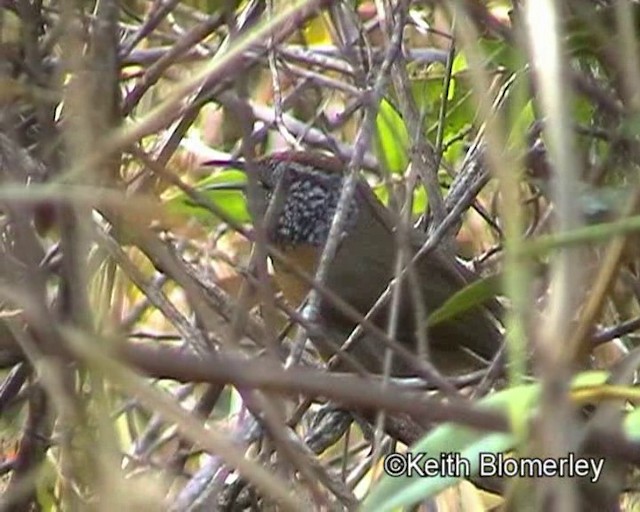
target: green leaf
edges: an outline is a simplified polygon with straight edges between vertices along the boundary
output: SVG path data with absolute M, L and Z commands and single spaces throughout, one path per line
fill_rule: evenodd
M 621 132 L 624 135 L 629 138 L 636 138 L 640 133 L 640 116 L 636 115 L 632 115 L 622 123 Z
M 428 320 L 428 325 L 433 326 L 457 316 L 466 311 L 485 302 L 496 295 L 500 289 L 502 279 L 502 275 L 492 275 L 475 281 L 453 295 L 440 307 L 430 314 Z
M 569 231 L 547 235 L 542 235 L 533 240 L 524 242 L 518 251 L 518 256 L 527 256 L 531 257 L 547 253 L 554 249 L 565 247 L 569 247 L 587 243 L 597 243 L 605 241 L 616 235 L 621 235 L 640 230 L 640 215 L 635 215 L 610 222 L 586 226 Z
M 439 459 L 442 454 L 455 453 L 469 461 L 472 475 L 477 474 L 479 467 L 479 453 L 484 452 L 496 453 L 509 450 L 516 443 L 513 433 L 490 433 L 450 423 L 446 423 L 437 427 L 410 449 L 411 453 L 427 453 L 428 457 Z M 404 506 L 410 506 L 426 498 L 434 495 L 461 480 L 461 478 L 448 476 L 425 478 L 416 475 L 411 477 L 402 476 L 396 477 L 384 475 L 363 503 L 362 511 L 385 511 Z M 515 408 L 525 415 L 529 411 L 539 393 L 539 386 L 531 384 L 507 389 L 489 396 L 479 402 L 479 408 L 505 411 Z
M 427 194 L 424 187 L 420 186 L 414 190 L 412 214 L 415 218 L 425 212 L 428 202 Z M 373 187 L 373 191 L 380 201 L 387 207 L 389 203 L 389 192 L 387 186 L 384 184 L 380 184 Z
M 241 190 L 214 190 L 209 187 L 213 185 L 239 183 L 246 183 L 246 176 L 243 172 L 236 170 L 225 170 L 205 178 L 197 183 L 193 188 L 214 203 L 232 219 L 241 223 L 249 222 L 251 218 L 246 207 L 245 197 Z M 220 219 L 205 207 L 199 204 L 179 189 L 170 195 L 165 201 L 165 205 L 169 213 L 195 218 L 206 226 L 214 226 L 220 223 Z
M 536 118 L 532 100 L 530 100 L 518 106 L 522 108 L 515 116 L 512 129 L 507 143 L 509 146 L 517 148 L 524 134 L 526 134 L 529 129 L 534 122 Z
M 609 378 L 609 372 L 598 370 L 589 370 L 580 373 L 573 378 L 572 383 L 572 388 L 576 388 L 589 387 L 599 386 L 605 384 Z
M 480 38 L 479 45 L 485 59 L 485 65 L 501 68 L 514 72 L 522 69 L 528 60 L 524 51 L 516 46 L 506 43 L 502 40 L 486 38 Z
M 430 65 L 426 75 L 412 79 L 411 84 L 411 89 L 414 100 L 419 111 L 424 118 L 425 128 L 433 121 L 433 117 L 439 110 L 440 105 L 443 92 L 444 72 L 444 67 L 437 63 Z
M 640 409 L 636 409 L 631 412 L 627 414 L 624 420 L 624 429 L 627 434 L 631 440 L 636 441 L 640 440 Z
M 409 136 L 404 122 L 399 114 L 389 101 L 383 100 L 380 105 L 380 108 L 376 120 L 376 128 L 378 152 L 378 157 L 380 161 L 386 163 L 386 168 L 392 173 L 401 173 L 407 168 L 408 160 Z
M 452 74 L 455 75 L 461 72 L 468 70 L 469 66 L 467 61 L 466 56 L 463 52 L 460 52 L 455 55 L 452 65 Z
M 435 428 L 409 450 L 413 453 L 426 453 L 428 457 L 438 459 L 443 455 L 452 453 L 459 454 L 459 458 L 469 460 L 470 476 L 478 475 L 480 452 L 496 453 L 510 451 L 516 444 L 516 435 L 512 432 L 503 433 L 487 432 L 451 423 L 445 423 Z M 385 475 L 376 484 L 365 500 L 361 510 L 365 512 L 372 511 L 381 512 L 393 510 L 399 507 L 407 507 L 433 496 L 462 479 L 463 478 L 447 476 L 426 478 L 416 475 L 410 477 Z M 531 416 L 536 409 L 540 393 L 540 384 L 530 384 L 517 386 L 497 392 L 478 401 L 478 409 L 497 410 L 510 415 L 522 424 Z M 598 371 L 587 371 L 576 376 L 572 382 L 572 387 L 597 386 L 606 382 L 609 376 L 608 372 Z M 640 419 L 635 418 L 633 423 L 640 423 Z M 640 426 L 638 432 L 640 436 Z

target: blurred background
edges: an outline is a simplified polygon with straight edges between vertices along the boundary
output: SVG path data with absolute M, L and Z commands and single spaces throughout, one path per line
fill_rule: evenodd
M 640 310 L 638 263 L 640 124 L 639 3 L 631 0 L 423 1 L 4 0 L 0 5 L 0 477 L 1 510 L 499 510 L 636 510 L 640 431 L 635 380 Z M 436 323 L 494 299 L 501 307 L 505 348 L 479 371 L 447 379 L 455 394 L 447 396 L 422 383 L 331 373 L 305 338 L 304 312 L 285 302 L 271 278 L 271 261 L 252 253 L 253 218 L 242 191 L 214 187 L 246 179 L 241 165 L 289 149 L 335 156 L 346 172 L 354 169 L 390 211 L 405 215 L 426 242 L 461 258 L 479 278 L 430 315 Z M 477 454 L 484 451 L 515 457 L 561 458 L 569 453 L 606 460 L 602 478 L 489 478 L 478 473 Z M 437 456 L 455 451 L 472 461 L 471 477 L 393 478 L 384 475 L 384 454 L 409 449 Z

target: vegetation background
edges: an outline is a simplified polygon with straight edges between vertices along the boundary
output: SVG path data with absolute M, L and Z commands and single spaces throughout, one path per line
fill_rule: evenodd
M 0 358 L 1 510 L 392 510 L 417 506 L 424 510 L 620 510 L 638 509 L 636 466 L 640 460 L 640 417 L 635 409 L 640 287 L 637 269 L 640 139 L 639 3 L 631 0 L 418 1 L 4 0 L 0 5 Z M 246 284 L 251 247 L 241 232 L 251 221 L 241 193 L 210 191 L 209 184 L 237 181 L 239 172 L 206 162 L 256 157 L 291 148 L 330 152 L 358 170 L 391 209 L 410 205 L 418 228 L 429 231 L 429 243 L 453 243 L 484 277 L 433 314 L 445 319 L 499 292 L 505 305 L 506 352 L 489 370 L 453 381 L 463 390 L 460 400 L 446 400 L 401 384 L 326 373 L 309 349 L 298 367 L 283 368 L 292 344 L 286 308 L 262 316 L 254 288 Z M 562 457 L 572 453 L 606 458 L 606 474 L 593 486 L 576 479 L 390 478 L 383 476 L 382 455 L 415 442 L 410 450 L 438 455 L 455 451 L 475 461 L 478 451 L 503 452 L 516 456 Z M 344 417 L 317 412 L 327 398 L 346 407 L 378 411 L 377 421 L 345 425 Z M 261 355 L 270 339 L 282 331 L 281 362 Z M 426 421 L 441 424 L 430 432 L 418 427 Z M 383 415 L 391 426 L 382 432 Z

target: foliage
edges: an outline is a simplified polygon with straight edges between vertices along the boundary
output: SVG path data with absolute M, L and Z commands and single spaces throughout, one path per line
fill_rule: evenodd
M 640 305 L 638 276 L 640 67 L 637 53 L 640 4 L 605 0 L 405 2 L 247 1 L 87 2 L 14 0 L 2 3 L 0 21 L 0 389 L 3 510 L 318 509 L 393 510 L 433 502 L 442 510 L 489 509 L 495 502 L 513 508 L 632 508 L 640 429 L 635 383 Z M 460 290 L 431 310 L 394 301 L 394 288 L 416 284 L 410 269 L 389 284 L 390 307 L 411 307 L 424 318 L 418 341 L 448 322 L 464 322 L 468 312 L 485 307 L 504 331 L 505 349 L 489 362 L 470 355 L 480 370 L 453 374 L 424 345 L 421 352 L 444 376 L 421 362 L 419 391 L 408 382 L 327 371 L 315 350 L 302 342 L 328 326 L 314 320 L 314 308 L 286 303 L 271 275 L 292 248 L 269 244 L 269 209 L 261 222 L 257 168 L 264 157 L 293 149 L 309 157 L 333 155 L 344 169 L 354 169 L 387 208 L 400 244 L 408 231 L 424 253 L 465 256 L 459 266 Z M 607 479 L 590 485 L 576 479 L 503 479 L 492 489 L 478 472 L 478 453 L 490 451 L 521 457 L 561 458 L 568 453 L 606 459 Z M 472 462 L 472 486 L 448 474 L 426 479 L 380 475 L 380 457 L 405 450 L 439 456 L 453 451 Z M 360 324 L 394 336 L 393 313 Z M 359 419 L 320 408 L 326 399 Z

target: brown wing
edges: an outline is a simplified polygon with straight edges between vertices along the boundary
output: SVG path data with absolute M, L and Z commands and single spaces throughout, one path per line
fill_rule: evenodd
M 391 212 L 382 205 L 368 185 L 360 183 L 356 191 L 360 205 L 366 205 L 367 214 L 360 213 L 355 229 L 342 243 L 330 271 L 328 281 L 343 298 L 364 314 L 371 308 L 392 279 L 396 255 L 396 240 L 394 232 L 394 223 Z M 457 367 L 462 368 L 465 357 L 459 350 L 461 345 L 488 359 L 494 356 L 501 343 L 500 332 L 484 308 L 476 308 L 430 330 L 429 342 L 434 352 L 434 362 L 441 367 L 450 366 L 443 363 L 453 358 L 460 363 Z M 468 283 L 471 273 L 454 259 L 447 259 L 437 249 L 418 261 L 416 270 L 426 313 L 432 312 Z M 408 348 L 415 350 L 415 340 L 416 324 L 414 316 L 415 309 L 407 281 L 403 288 L 400 323 L 397 338 Z M 348 331 L 354 325 L 330 305 L 325 303 L 321 312 L 329 321 L 328 323 Z M 365 348 L 367 361 L 375 358 L 381 362 L 384 350 L 379 343 L 371 341 L 369 348 Z M 386 314 L 381 314 L 375 319 L 379 326 L 386 330 Z M 411 248 L 415 251 L 419 249 L 420 237 L 416 236 Z M 406 373 L 403 368 L 395 373 Z M 370 368 L 378 365 L 369 364 Z

